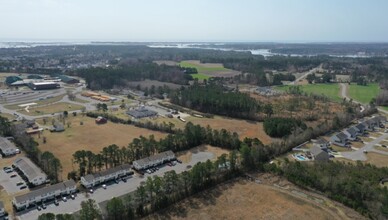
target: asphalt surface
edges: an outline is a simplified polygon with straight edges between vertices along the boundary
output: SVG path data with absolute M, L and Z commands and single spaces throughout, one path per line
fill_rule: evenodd
M 8 194 L 12 194 L 17 193 L 21 191 L 28 191 L 28 188 L 21 190 L 20 191 L 20 186 L 15 185 L 19 182 L 23 182 L 23 185 L 26 185 L 24 181 L 16 172 L 8 173 L 6 173 L 1 167 L 0 174 L 0 184 Z M 14 174 L 16 174 L 16 177 L 11 178 L 10 176 Z
M 192 160 L 188 163 L 177 164 L 172 167 L 165 165 L 161 166 L 158 171 L 152 174 L 146 174 L 142 177 L 135 175 L 128 179 L 126 183 L 121 181 L 117 184 L 115 183 L 107 184 L 107 189 L 104 189 L 101 187 L 94 188 L 94 193 L 90 193 L 82 192 L 78 193 L 75 200 L 67 200 L 67 202 L 60 201 L 58 207 L 53 204 L 47 205 L 47 209 L 39 211 L 35 208 L 17 214 L 20 220 L 32 220 L 37 219 L 40 214 L 50 212 L 55 214 L 64 213 L 73 213 L 79 211 L 81 202 L 86 200 L 90 198 L 96 201 L 97 204 L 110 199 L 114 197 L 119 197 L 134 191 L 144 182 L 148 176 L 163 176 L 165 172 L 173 170 L 177 173 L 181 173 L 189 169 L 188 166 L 193 166 L 199 162 L 204 162 L 210 159 L 216 158 L 214 154 L 209 152 L 200 152 L 192 154 Z
M 342 152 L 341 155 L 346 158 L 352 160 L 356 161 L 357 160 L 363 161 L 367 160 L 366 152 L 365 154 L 364 151 L 378 153 L 384 155 L 388 155 L 388 152 L 378 150 L 374 148 L 374 146 L 387 138 L 388 138 L 388 133 L 381 133 L 383 134 L 372 141 L 367 143 L 365 143 L 364 147 L 361 148 L 355 151 L 349 152 Z

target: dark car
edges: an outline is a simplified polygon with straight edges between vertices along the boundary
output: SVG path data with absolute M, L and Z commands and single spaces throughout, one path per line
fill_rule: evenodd
M 181 160 L 177 159 L 176 161 L 181 164 L 183 162 Z
M 385 145 L 381 145 L 382 147 L 387 148 L 387 146 Z
M 119 179 L 116 179 L 114 180 L 117 185 L 119 183 Z
M 54 202 L 55 206 L 59 206 L 59 204 L 58 200 L 55 199 Z
M 127 179 L 125 178 L 120 179 L 124 182 L 127 182 Z
M 46 209 L 46 206 L 43 202 L 42 207 L 44 209 Z
M 25 183 L 21 182 L 16 183 L 17 186 L 23 185 Z
M 42 207 L 38 205 L 37 208 L 38 211 L 41 211 L 42 209 Z
M 13 174 L 9 177 L 13 178 L 17 176 L 17 174 Z
M 24 185 L 20 187 L 20 190 L 26 189 L 27 187 L 28 186 Z

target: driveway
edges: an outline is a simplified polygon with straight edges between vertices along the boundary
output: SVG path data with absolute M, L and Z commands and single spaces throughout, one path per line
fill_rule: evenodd
M 371 152 L 373 152 L 388 156 L 388 152 L 378 150 L 374 148 L 374 145 L 379 144 L 379 143 L 387 138 L 388 138 L 388 133 L 382 133 L 384 134 L 379 137 L 378 137 L 372 141 L 365 144 L 364 147 L 352 152 L 341 152 L 342 156 L 348 159 L 356 161 L 357 160 L 363 161 L 367 160 L 366 153 L 365 155 L 364 151 Z

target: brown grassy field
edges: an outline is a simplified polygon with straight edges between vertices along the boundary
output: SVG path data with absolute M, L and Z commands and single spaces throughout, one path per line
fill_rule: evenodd
M 251 121 L 235 119 L 218 116 L 216 116 L 213 118 L 202 118 L 194 117 L 190 116 L 185 118 L 186 121 L 206 127 L 210 125 L 211 128 L 219 130 L 225 129 L 231 132 L 236 132 L 239 136 L 242 139 L 246 137 L 255 138 L 255 137 L 262 141 L 265 145 L 271 143 L 274 139 L 269 136 L 264 132 L 263 127 L 263 123 Z M 170 122 L 174 124 L 176 128 L 184 128 L 185 124 L 177 119 L 176 118 L 170 119 L 172 118 L 166 118 L 160 117 L 156 119 L 145 119 L 160 123 L 164 122 L 168 123 Z
M 279 188 L 269 185 L 259 184 L 240 179 L 241 180 L 234 181 L 227 183 L 184 200 L 162 212 L 150 216 L 145 219 L 196 219 L 200 220 L 215 219 L 304 219 L 318 219 L 365 219 L 357 213 L 327 199 L 317 196 L 311 199 L 311 195 L 301 194 L 307 197 L 300 196 L 299 192 L 283 190 Z M 322 202 L 315 202 L 314 198 Z
M 367 158 L 368 158 L 366 162 L 374 165 L 378 167 L 388 167 L 388 156 L 372 152 L 370 152 L 367 154 Z
M 83 106 L 75 104 L 71 104 L 66 102 L 60 102 L 40 107 L 33 107 L 29 108 L 29 112 L 28 112 L 25 110 L 19 110 L 18 112 L 28 115 L 36 116 L 39 115 L 49 114 L 66 111 L 71 111 L 80 110 L 84 107 Z
M 385 151 L 388 152 L 388 148 L 376 145 L 375 146 L 374 148 L 381 151 Z
M 87 117 L 83 117 L 79 115 L 75 117 L 71 116 L 66 120 L 71 123 L 71 127 L 66 129 L 64 132 L 58 133 L 52 133 L 46 130 L 43 133 L 39 139 L 37 135 L 34 136 L 39 145 L 39 149 L 42 151 L 51 151 L 55 156 L 59 158 L 63 167 L 63 175 L 66 176 L 68 172 L 73 170 L 72 161 L 72 155 L 75 151 L 83 149 L 86 150 L 90 150 L 96 153 L 101 151 L 103 147 L 113 144 L 120 146 L 127 146 L 133 139 L 142 135 L 146 137 L 153 134 L 157 140 L 167 135 L 165 134 L 128 125 L 118 124 L 108 122 L 107 124 L 99 125 L 95 124 L 94 119 Z M 47 143 L 43 144 L 42 140 L 43 135 L 47 139 Z M 81 120 L 84 124 L 80 125 Z M 39 120 L 38 122 L 42 124 Z

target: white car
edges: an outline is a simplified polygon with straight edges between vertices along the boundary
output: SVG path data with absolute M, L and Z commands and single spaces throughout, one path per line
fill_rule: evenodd
M 107 187 L 106 183 L 105 185 L 104 183 L 102 186 L 103 189 L 106 189 Z
M 63 196 L 62 199 L 65 203 L 67 200 L 66 196 Z
M 145 171 L 149 174 L 151 174 L 152 173 L 150 169 L 148 169 Z

